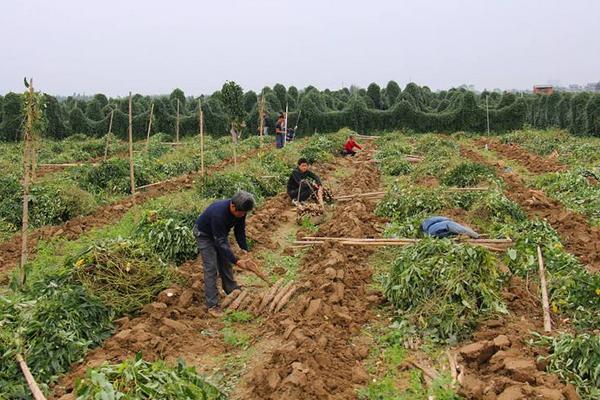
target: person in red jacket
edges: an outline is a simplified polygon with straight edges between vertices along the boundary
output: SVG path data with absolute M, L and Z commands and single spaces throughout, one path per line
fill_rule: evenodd
M 362 147 L 355 141 L 353 136 L 349 136 L 344 146 L 344 148 L 341 154 L 345 156 L 349 155 L 354 156 L 356 153 L 355 149 L 362 149 Z

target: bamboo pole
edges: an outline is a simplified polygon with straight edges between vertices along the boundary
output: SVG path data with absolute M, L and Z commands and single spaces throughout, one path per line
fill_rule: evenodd
M 61 163 L 59 164 L 41 164 L 38 166 L 43 167 L 73 167 L 90 165 L 95 166 L 99 165 L 99 163 Z
M 234 162 L 234 166 L 237 166 L 237 132 L 234 128 L 234 124 L 232 121 L 231 125 L 231 129 L 230 133 L 232 138 L 233 148 L 233 154 Z
M 204 159 L 204 120 L 203 111 L 201 105 L 201 99 L 198 100 L 199 114 L 200 136 L 200 148 L 201 172 L 201 176 L 204 177 L 205 176 Z
M 147 131 L 147 135 L 145 147 L 145 153 L 147 154 L 149 151 L 149 144 L 151 128 L 152 127 L 153 115 L 154 102 L 152 102 L 151 105 L 150 113 L 149 118 L 149 122 Z
M 134 169 L 133 148 L 132 115 L 132 96 L 130 91 L 129 93 L 129 111 L 128 118 L 129 122 L 128 127 L 129 154 L 130 170 L 130 178 L 131 194 L 135 196 L 135 188 Z
M 179 143 L 179 133 L 180 115 L 180 102 L 178 98 L 177 100 L 177 104 L 176 123 L 176 142 Z
M 27 246 L 28 242 L 28 222 L 29 212 L 28 208 L 29 202 L 30 178 L 31 170 L 31 139 L 33 126 L 34 112 L 33 96 L 34 95 L 32 79 L 29 80 L 29 99 L 27 107 L 27 118 L 24 133 L 24 152 L 23 163 L 24 175 L 22 183 L 23 189 L 23 203 L 22 218 L 21 241 L 20 275 L 19 280 L 20 284 L 24 286 L 26 279 L 26 274 L 25 267 L 28 257 L 28 250 Z
M 27 365 L 21 354 L 17 354 L 16 359 L 18 363 L 28 385 L 33 396 L 34 400 L 46 400 L 46 399 L 36 382 Z
M 110 137 L 112 129 L 113 120 L 114 112 L 116 110 L 112 109 L 111 112 L 109 122 L 109 126 L 107 134 L 105 150 L 104 154 L 103 161 L 106 161 L 108 153 Z
M 264 124 L 264 92 L 261 96 L 259 111 L 259 128 L 260 144 L 261 149 L 263 145 Z
M 545 332 L 551 332 L 552 328 L 547 288 L 544 263 L 543 258 L 542 252 L 540 247 L 538 244 L 537 250 L 539 269 L 539 274 L 540 278 L 542 301 L 543 310 L 544 328 Z
M 381 241 L 390 242 L 407 242 L 414 243 L 419 241 L 421 239 L 403 238 L 363 238 L 341 237 L 324 237 L 306 236 L 301 239 L 306 240 L 329 241 L 346 241 L 350 240 L 352 241 L 375 242 L 383 242 Z M 509 239 L 469 239 L 465 242 L 475 243 L 498 244 L 511 244 L 513 240 Z

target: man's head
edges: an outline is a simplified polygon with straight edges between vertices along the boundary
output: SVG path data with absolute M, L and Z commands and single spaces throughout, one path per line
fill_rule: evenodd
M 230 205 L 230 211 L 235 217 L 240 218 L 244 217 L 247 213 L 253 209 L 255 204 L 254 198 L 252 194 L 248 192 L 239 190 L 232 198 Z
M 303 173 L 305 173 L 309 168 L 309 163 L 307 159 L 305 158 L 300 158 L 298 161 L 297 166 L 298 164 L 298 169 Z
M 351 134 L 348 138 L 348 140 L 354 140 L 354 136 L 352 135 Z

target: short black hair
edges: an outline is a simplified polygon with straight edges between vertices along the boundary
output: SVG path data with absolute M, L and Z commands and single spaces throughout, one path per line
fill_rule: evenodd
M 310 164 L 306 158 L 300 158 L 297 163 L 298 166 L 305 163 L 308 164 Z
M 230 201 L 235 205 L 236 210 L 246 212 L 250 211 L 254 208 L 255 202 L 253 195 L 249 192 L 240 190 L 241 191 L 236 192 Z

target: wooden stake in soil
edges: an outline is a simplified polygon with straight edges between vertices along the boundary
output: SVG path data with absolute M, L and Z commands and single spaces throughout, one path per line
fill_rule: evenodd
M 131 194 L 135 196 L 135 190 L 134 169 L 133 150 L 132 115 L 132 96 L 130 91 L 129 93 L 129 113 L 128 117 L 129 121 L 128 130 L 129 150 L 130 172 L 130 178 Z
M 204 122 L 203 111 L 201 105 L 201 99 L 198 100 L 199 115 L 200 137 L 200 149 L 201 171 L 201 175 L 204 179 L 205 174 L 204 165 Z
M 147 132 L 147 136 L 145 148 L 145 153 L 147 154 L 149 150 L 149 146 L 150 134 L 152 125 L 153 117 L 153 112 L 154 104 L 152 101 L 150 111 L 148 128 Z
M 179 99 L 177 99 L 177 103 L 176 120 L 176 143 L 179 143 L 179 133 L 180 115 L 180 103 Z
M 34 399 L 37 400 L 46 400 L 46 399 L 42 392 L 39 388 L 26 363 L 21 354 L 17 354 L 16 359 L 19 364 L 21 370 L 29 387 Z
M 259 128 L 260 146 L 262 149 L 263 143 L 264 123 L 264 92 L 261 96 L 259 111 Z
M 232 121 L 231 126 L 231 130 L 230 132 L 232 137 L 233 149 L 234 166 L 237 166 L 237 149 L 236 151 L 237 145 L 237 132 L 234 127 L 234 123 Z
M 112 109 L 110 115 L 108 132 L 107 133 L 106 144 L 104 154 L 103 161 L 106 161 L 108 153 L 110 137 L 112 129 L 113 120 L 114 112 L 116 110 Z
M 29 99 L 27 109 L 27 119 L 24 134 L 24 155 L 23 159 L 24 167 L 24 175 L 22 183 L 23 187 L 23 204 L 22 219 L 21 242 L 20 278 L 19 280 L 21 285 L 25 284 L 26 278 L 25 265 L 28 258 L 28 250 L 27 246 L 28 238 L 28 210 L 30 183 L 31 165 L 31 139 L 34 120 L 34 102 L 33 98 L 34 94 L 32 80 L 30 78 L 29 85 Z
M 546 277 L 544 263 L 541 249 L 539 245 L 537 247 L 538 262 L 539 264 L 539 270 L 541 289 L 543 311 L 544 327 L 545 332 L 551 332 L 551 323 L 550 310 L 547 290 Z

